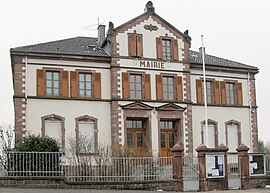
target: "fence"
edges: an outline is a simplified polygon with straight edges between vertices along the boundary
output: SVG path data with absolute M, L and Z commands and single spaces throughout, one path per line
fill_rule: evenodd
M 63 155 L 60 153 L 36 152 L 5 152 L 2 157 L 1 171 L 0 176 L 9 176 L 13 177 L 24 176 L 29 176 L 33 177 L 42 176 L 47 177 L 58 176 L 65 177 L 66 180 L 70 182 L 97 182 L 139 181 L 169 180 L 173 178 L 172 165 L 172 157 L 117 157 L 113 158 L 109 157 L 87 156 Z
M 227 164 L 228 174 L 228 178 L 234 179 L 236 178 L 240 178 L 240 171 L 239 162 L 239 158 L 238 154 L 228 154 L 227 157 Z

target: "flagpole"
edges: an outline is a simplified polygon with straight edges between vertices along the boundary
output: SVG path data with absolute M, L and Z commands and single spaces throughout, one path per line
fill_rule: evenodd
M 204 136 L 205 134 L 205 140 L 204 144 L 208 147 L 208 120 L 207 103 L 207 93 L 206 84 L 205 67 L 205 53 L 204 53 L 205 51 L 203 41 L 203 35 L 201 35 L 202 45 L 202 54 L 203 70 L 203 80 L 204 96 L 204 101 L 205 117 L 205 131 Z

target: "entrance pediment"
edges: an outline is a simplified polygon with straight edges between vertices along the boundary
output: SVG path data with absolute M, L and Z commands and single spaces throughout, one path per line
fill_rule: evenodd
M 163 105 L 159 107 L 154 108 L 158 111 L 184 111 L 186 108 L 179 106 L 173 103 L 170 103 Z
M 121 106 L 122 108 L 122 109 L 137 110 L 151 110 L 155 107 L 150 106 L 140 102 L 135 102 L 133 103 Z

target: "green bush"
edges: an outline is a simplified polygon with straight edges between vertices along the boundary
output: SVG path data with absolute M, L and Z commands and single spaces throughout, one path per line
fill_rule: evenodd
M 42 137 L 44 136 L 28 135 L 30 136 L 26 137 L 15 145 L 14 151 L 27 152 L 58 152 L 60 151 L 60 147 L 56 139 L 48 137 L 49 136 Z

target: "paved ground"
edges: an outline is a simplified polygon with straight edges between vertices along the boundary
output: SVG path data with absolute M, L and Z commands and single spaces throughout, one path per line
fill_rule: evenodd
M 0 193 L 156 193 L 160 191 L 145 191 L 125 190 L 101 190 L 83 189 L 69 189 L 71 190 L 65 189 L 29 189 L 9 188 L 1 188 L 0 186 Z M 209 191 L 209 193 L 270 193 L 270 189 L 251 189 L 249 190 L 239 190 L 219 191 Z

